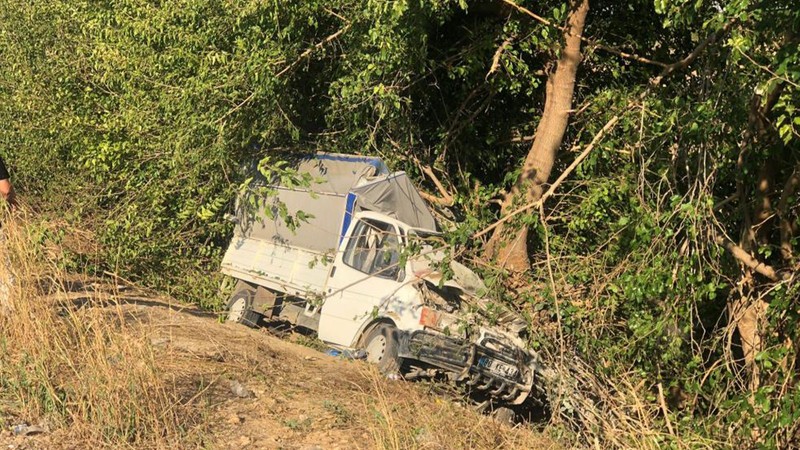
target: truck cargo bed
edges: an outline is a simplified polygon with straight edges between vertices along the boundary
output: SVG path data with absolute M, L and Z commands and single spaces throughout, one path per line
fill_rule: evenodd
M 330 266 L 323 263 L 325 256 L 322 252 L 315 252 L 310 250 L 283 244 L 278 244 L 258 239 L 237 237 L 231 245 L 236 251 L 228 251 L 222 263 L 222 272 L 227 275 L 289 294 L 305 297 L 310 293 L 322 293 L 324 288 Z M 268 272 L 254 269 L 256 260 L 259 267 L 269 267 Z

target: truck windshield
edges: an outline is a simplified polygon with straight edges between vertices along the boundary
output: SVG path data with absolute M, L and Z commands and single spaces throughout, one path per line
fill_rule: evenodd
M 408 246 L 411 254 L 409 257 L 413 273 L 418 276 L 422 276 L 436 271 L 436 265 L 442 262 L 446 256 L 443 249 L 447 244 L 442 234 L 425 230 L 413 229 L 409 229 L 407 234 L 408 238 Z
M 397 230 L 392 225 L 373 220 L 363 219 L 357 223 L 353 233 L 349 240 L 343 256 L 344 263 L 353 268 L 367 274 L 389 279 L 396 279 L 400 270 L 400 242 Z

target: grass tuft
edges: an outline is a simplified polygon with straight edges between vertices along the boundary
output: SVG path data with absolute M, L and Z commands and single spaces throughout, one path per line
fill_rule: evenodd
M 48 247 L 48 230 L 42 226 L 4 218 L 0 248 L 0 379 L 0 404 L 20 420 L 32 423 L 44 421 L 52 428 L 68 429 L 71 438 L 96 445 L 109 447 L 164 448 L 179 441 L 195 424 L 192 414 L 182 408 L 176 387 L 158 369 L 152 347 L 141 333 L 124 333 L 128 324 L 118 305 L 114 308 L 114 295 L 96 291 L 89 294 L 83 288 L 80 297 L 72 293 L 74 287 L 91 284 L 90 279 L 65 273 L 57 247 Z M 82 307 L 95 302 L 112 304 L 105 308 Z

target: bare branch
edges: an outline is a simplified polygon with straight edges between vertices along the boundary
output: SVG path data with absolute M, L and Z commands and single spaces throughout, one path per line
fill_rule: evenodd
M 500 63 L 500 59 L 502 55 L 515 38 L 515 36 L 510 36 L 509 38 L 505 39 L 495 52 L 492 59 L 492 64 L 485 78 L 487 79 L 494 73 L 499 69 Z
M 651 86 L 657 86 L 666 77 L 672 73 L 688 66 L 697 59 L 702 52 L 711 44 L 717 41 L 722 36 L 728 32 L 733 25 L 739 19 L 733 18 L 728 21 L 723 27 L 710 35 L 696 47 L 692 52 L 682 59 L 665 67 L 661 73 L 651 81 Z
M 780 276 L 774 268 L 757 260 L 741 247 L 730 241 L 720 236 L 715 236 L 714 240 L 718 245 L 722 246 L 731 253 L 732 256 L 738 260 L 745 266 L 766 277 L 773 281 L 777 281 L 789 278 L 786 275 Z
M 605 125 L 594 137 L 579 156 L 561 174 L 558 178 L 542 196 L 538 200 L 529 203 L 511 212 L 496 222 L 472 236 L 478 238 L 493 230 L 517 215 L 543 204 L 555 191 L 558 187 L 571 173 L 589 154 L 605 135 L 615 127 L 620 118 L 621 113 L 609 119 Z
M 503 2 L 523 13 L 544 24 L 562 31 L 565 31 L 565 28 L 557 25 L 551 22 L 543 17 L 536 14 L 524 7 L 520 6 L 514 2 L 510 0 L 503 0 Z
M 738 193 L 735 193 L 717 203 L 713 206 L 713 211 L 717 211 L 723 208 L 723 207 L 739 198 L 739 197 Z
M 658 382 L 657 386 L 659 403 L 662 410 L 667 427 L 670 434 L 674 436 L 675 434 L 671 422 L 670 422 L 668 409 L 665 401 L 663 389 L 662 384 Z
M 411 156 L 417 166 L 425 175 L 429 177 L 436 187 L 442 197 L 438 197 L 420 190 L 420 194 L 424 200 L 444 206 L 451 206 L 454 204 L 455 200 L 454 196 L 444 186 L 435 174 L 430 166 L 423 164 L 416 156 L 412 155 Z M 394 145 L 398 148 L 400 146 Z
M 623 58 L 646 64 L 653 65 L 660 67 L 666 67 L 669 65 L 663 62 L 650 59 L 634 54 L 625 52 L 617 48 L 594 42 L 585 37 L 581 39 L 599 49 L 614 54 Z
M 453 198 L 448 198 L 438 197 L 423 191 L 419 191 L 420 196 L 426 201 L 444 206 L 453 206 Z
M 582 41 L 594 47 L 619 56 L 623 58 L 628 59 L 647 64 L 654 65 L 661 67 L 668 67 L 669 64 L 653 60 L 634 54 L 625 52 L 614 47 L 605 45 L 585 37 L 581 36 L 581 41 Z M 557 29 L 563 32 L 568 32 L 566 28 L 558 25 L 534 13 L 528 9 L 518 5 L 510 0 L 503 0 L 505 3 L 519 11 L 531 17 L 541 23 Z
M 300 63 L 307 57 L 312 54 L 315 50 L 321 49 L 322 47 L 338 38 L 350 28 L 351 24 L 348 23 L 347 25 L 335 33 L 332 34 L 327 37 L 313 46 L 307 49 L 292 63 L 288 65 L 283 69 L 275 75 L 276 78 L 281 76 L 293 68 Z
M 431 168 L 431 167 L 419 164 L 420 169 L 429 177 L 436 187 L 442 196 L 440 204 L 441 203 L 451 207 L 454 202 L 454 198 L 452 194 L 448 191 L 445 188 L 439 179 L 435 174 Z

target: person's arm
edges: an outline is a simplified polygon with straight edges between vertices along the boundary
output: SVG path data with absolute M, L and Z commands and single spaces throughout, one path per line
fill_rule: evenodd
M 8 179 L 2 179 L 0 182 L 0 195 L 13 207 L 15 204 L 15 196 L 14 192 L 13 187 Z

